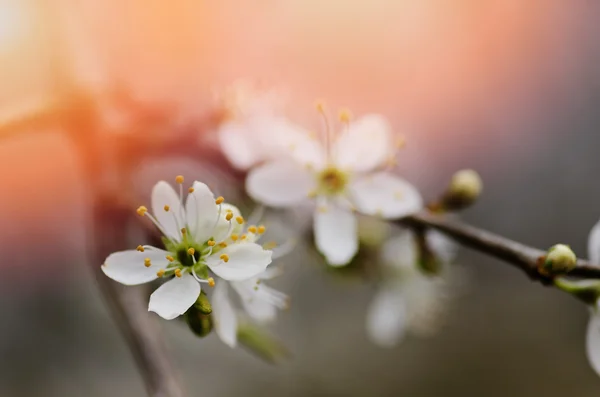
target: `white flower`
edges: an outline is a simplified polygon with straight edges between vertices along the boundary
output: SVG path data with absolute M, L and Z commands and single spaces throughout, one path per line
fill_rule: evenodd
M 221 98 L 226 112 L 225 119 L 220 125 L 216 133 L 223 153 L 234 167 L 244 170 L 262 161 L 273 157 L 279 152 L 273 149 L 275 143 L 273 139 L 283 124 L 284 129 L 287 121 L 279 115 L 282 113 L 280 105 L 283 101 L 280 94 L 274 90 L 264 91 L 260 90 L 246 82 L 238 82 L 228 89 Z
M 161 277 L 175 276 L 160 287 L 150 296 L 149 309 L 166 319 L 172 319 L 184 313 L 196 302 L 201 290 L 200 283 L 215 284 L 214 278 L 210 277 L 209 270 L 218 278 L 229 281 L 241 281 L 254 278 L 263 273 L 271 262 L 272 251 L 266 250 L 255 242 L 256 236 L 238 237 L 236 233 L 243 229 L 244 219 L 239 215 L 234 214 L 235 207 L 224 204 L 222 196 L 216 199 L 208 187 L 200 182 L 193 182 L 184 205 L 183 188 L 183 177 L 179 176 L 175 179 L 179 185 L 179 195 L 167 182 L 161 181 L 154 186 L 151 199 L 153 216 L 144 205 L 137 209 L 138 214 L 149 218 L 160 230 L 164 236 L 166 250 L 148 246 L 140 246 L 135 250 L 117 252 L 108 256 L 102 268 L 107 276 L 125 285 L 135 285 L 149 282 Z M 264 231 L 256 229 L 256 235 Z M 217 281 L 217 286 L 223 282 Z
M 396 345 L 405 335 L 407 331 L 422 335 L 427 335 L 434 332 L 444 311 L 444 305 L 448 299 L 451 291 L 448 284 L 453 280 L 448 280 L 448 272 L 443 271 L 438 275 L 424 273 L 418 266 L 418 251 L 413 233 L 404 229 L 400 234 L 388 240 L 382 249 L 381 258 L 385 277 L 370 306 L 367 317 L 367 334 L 374 343 L 383 347 L 391 347 Z M 447 265 L 455 256 L 456 246 L 440 234 L 436 232 L 428 232 L 427 238 L 430 249 L 434 252 L 443 265 Z
M 591 307 L 591 317 L 588 325 L 586 339 L 586 346 L 587 356 L 592 367 L 597 374 L 600 375 L 600 300 L 598 300 L 595 305 Z M 600 221 L 593 228 L 590 233 L 588 243 L 588 253 L 589 259 L 592 263 L 597 265 L 600 264 Z
M 264 323 L 272 321 L 275 317 L 278 309 L 287 308 L 288 296 L 264 284 L 262 280 L 268 280 L 280 274 L 279 270 L 275 268 L 270 268 L 251 278 L 238 281 L 222 282 L 216 285 L 215 290 L 212 296 L 213 316 L 216 331 L 222 341 L 231 347 L 235 347 L 237 343 L 237 336 L 238 314 L 229 296 L 229 286 L 237 292 L 243 308 L 250 318 L 258 322 Z M 241 240 L 252 244 L 262 235 L 264 227 L 249 226 L 241 236 L 233 235 L 233 239 L 237 241 Z M 289 249 L 284 245 L 272 253 L 274 259 L 282 256 L 288 253 Z
M 358 250 L 357 221 L 353 213 L 355 209 L 367 215 L 377 215 L 387 219 L 403 217 L 419 210 L 422 206 L 421 196 L 414 187 L 386 170 L 398 147 L 393 140 L 390 126 L 384 118 L 378 115 L 367 115 L 350 124 L 348 114 L 341 114 L 345 129 L 335 136 L 330 130 L 325 116 L 326 130 L 321 140 L 289 122 L 281 122 L 273 126 L 271 145 L 279 155 L 279 159 L 271 160 L 252 169 L 247 177 L 246 186 L 248 193 L 256 200 L 273 207 L 294 207 L 309 197 L 317 202 L 313 225 L 316 246 L 332 266 L 342 266 L 349 263 Z

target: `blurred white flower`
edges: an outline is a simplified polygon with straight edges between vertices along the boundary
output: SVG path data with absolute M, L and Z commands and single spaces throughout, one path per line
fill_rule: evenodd
M 455 278 L 445 269 L 456 253 L 456 245 L 437 232 L 431 231 L 427 233 L 427 243 L 442 265 L 440 274 L 427 274 L 418 265 L 419 253 L 414 234 L 410 231 L 404 229 L 397 235 L 389 239 L 384 245 L 381 252 L 381 261 L 384 279 L 369 308 L 366 324 L 368 337 L 376 344 L 385 347 L 392 347 L 401 341 L 407 332 L 422 335 L 428 335 L 435 332 L 444 314 L 447 302 L 453 291 Z
M 600 299 L 590 308 L 591 316 L 587 329 L 586 342 L 586 346 L 587 356 L 592 367 L 597 374 L 600 375 Z M 592 229 L 589 236 L 588 245 L 588 257 L 592 264 L 599 265 L 600 263 L 600 222 L 598 222 Z
M 109 255 L 101 269 L 107 276 L 125 285 L 135 285 L 149 282 L 161 277 L 174 276 L 155 291 L 150 298 L 149 309 L 164 318 L 170 320 L 186 312 L 197 300 L 201 291 L 201 284 L 218 285 L 227 281 L 237 282 L 255 278 L 264 272 L 271 262 L 272 251 L 265 249 L 255 242 L 264 229 L 257 226 L 243 236 L 236 235 L 244 228 L 244 220 L 239 214 L 237 208 L 224 203 L 222 197 L 216 198 L 206 185 L 197 181 L 188 189 L 189 193 L 184 206 L 183 187 L 183 177 L 179 176 L 175 179 L 179 185 L 179 195 L 167 182 L 161 181 L 154 186 L 151 199 L 153 216 L 143 205 L 137 209 L 138 214 L 149 218 L 164 235 L 166 250 L 150 246 L 138 246 L 136 250 L 121 251 Z M 209 270 L 217 277 L 223 280 L 216 282 L 209 274 Z
M 228 160 L 234 167 L 244 170 L 260 162 L 271 158 L 278 153 L 271 144 L 275 135 L 280 128 L 280 124 L 285 124 L 286 120 L 281 117 L 285 100 L 281 94 L 274 90 L 261 90 L 249 83 L 241 81 L 234 84 L 219 97 L 225 111 L 224 118 L 216 132 L 220 147 Z
M 282 119 L 272 125 L 269 131 L 270 149 L 280 156 L 276 159 L 268 161 L 252 169 L 247 177 L 246 186 L 249 195 L 258 201 L 272 207 L 296 207 L 306 199 L 313 199 L 317 202 L 313 225 L 316 245 L 331 266 L 342 266 L 349 263 L 358 250 L 357 221 L 353 211 L 357 210 L 368 215 L 376 215 L 387 219 L 404 217 L 421 209 L 422 201 L 420 194 L 411 184 L 389 172 L 388 168 L 398 148 L 394 141 L 389 124 L 382 116 L 372 114 L 351 122 L 348 113 L 342 113 L 340 117 L 344 125 L 343 132 L 333 135 L 321 106 L 319 108 L 326 125 L 322 139 Z

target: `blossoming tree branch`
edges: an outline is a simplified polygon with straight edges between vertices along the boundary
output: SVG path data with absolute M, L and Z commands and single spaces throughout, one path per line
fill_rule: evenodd
M 152 284 L 155 288 L 149 298 L 146 309 L 164 320 L 182 319 L 199 338 L 215 331 L 223 343 L 233 348 L 242 344 L 265 358 L 274 359 L 286 353 L 283 347 L 262 330 L 265 325 L 275 320 L 280 310 L 290 305 L 288 295 L 267 285 L 284 271 L 278 260 L 291 252 L 307 230 L 287 224 L 288 236 L 270 230 L 282 228 L 266 216 L 271 208 L 295 210 L 312 219 L 311 236 L 326 265 L 341 271 L 359 262 L 361 249 L 375 251 L 379 288 L 365 316 L 366 332 L 374 344 L 388 348 L 400 342 L 406 333 L 427 334 L 434 330 L 444 311 L 443 304 L 460 284 L 460 268 L 451 268 L 459 244 L 466 245 L 521 269 L 531 278 L 570 294 L 589 306 L 591 315 L 587 335 L 587 353 L 591 366 L 600 373 L 600 223 L 590 232 L 588 262 L 578 258 L 567 245 L 557 244 L 545 252 L 460 222 L 456 213 L 474 203 L 482 193 L 483 183 L 475 170 L 458 170 L 436 202 L 425 203 L 416 187 L 396 174 L 397 156 L 404 143 L 384 117 L 373 113 L 355 118 L 344 109 L 335 120 L 322 102 L 315 106 L 323 127 L 316 133 L 288 120 L 277 95 L 270 91 L 259 91 L 247 86 L 236 86 L 219 99 L 220 118 L 202 133 L 215 134 L 222 157 L 220 167 L 237 176 L 232 178 L 256 204 L 249 214 L 241 213 L 242 203 L 229 202 L 203 180 L 203 175 L 174 176 L 172 181 L 156 181 L 147 203 L 122 194 L 123 185 L 107 188 L 98 184 L 94 189 L 95 240 L 106 245 L 94 248 L 95 258 L 103 254 L 99 284 L 129 342 L 152 395 L 184 395 L 157 328 L 145 312 L 140 296 L 107 282 L 108 278 L 125 285 Z M 112 149 L 134 145 L 139 153 L 165 153 L 165 149 L 194 151 L 189 134 L 174 137 L 168 142 L 145 135 L 144 139 L 101 136 L 97 133 L 92 144 L 74 138 L 90 180 L 105 180 L 102 161 Z M 147 241 L 140 241 L 126 249 L 128 237 L 124 231 L 130 215 L 135 214 L 141 219 Z M 116 161 L 116 180 L 132 170 L 127 156 L 107 156 Z M 373 238 L 373 225 L 383 231 Z

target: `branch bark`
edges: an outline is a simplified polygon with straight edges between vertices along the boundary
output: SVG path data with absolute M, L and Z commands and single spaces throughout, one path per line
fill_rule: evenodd
M 541 258 L 545 256 L 546 252 L 509 239 L 451 218 L 424 211 L 398 221 L 398 223 L 412 227 L 429 228 L 436 229 L 459 243 L 506 262 L 524 271 L 531 279 L 547 284 L 551 283 L 552 277 L 541 272 L 538 265 Z M 600 278 L 600 266 L 594 265 L 583 259 L 579 259 L 576 267 L 567 275 L 582 278 Z

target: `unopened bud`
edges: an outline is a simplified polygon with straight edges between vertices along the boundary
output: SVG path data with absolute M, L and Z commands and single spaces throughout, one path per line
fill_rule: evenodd
M 473 170 L 467 169 L 456 172 L 453 176 L 448 188 L 443 198 L 442 203 L 443 208 L 450 210 L 458 210 L 463 209 L 473 204 L 480 196 L 483 188 L 483 184 L 481 178 L 477 172 Z
M 545 271 L 551 274 L 570 272 L 577 264 L 577 258 L 575 254 L 568 245 L 558 244 L 549 249 L 544 262 L 543 267 Z

